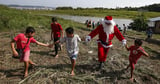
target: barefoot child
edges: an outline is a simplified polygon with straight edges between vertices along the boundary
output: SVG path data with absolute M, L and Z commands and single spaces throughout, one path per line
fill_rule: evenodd
M 72 68 L 71 73 L 72 76 L 75 75 L 74 71 L 75 65 L 79 50 L 78 43 L 78 41 L 81 41 L 80 37 L 76 34 L 74 34 L 74 29 L 72 27 L 68 27 L 65 31 L 66 33 L 66 37 L 65 37 L 59 41 L 62 43 L 64 43 L 65 41 L 66 45 L 67 52 L 70 58 L 72 64 Z M 60 43 L 58 41 L 54 43 Z
M 142 40 L 138 39 L 136 39 L 134 43 L 135 44 L 129 47 L 127 45 L 125 46 L 128 51 L 130 51 L 129 60 L 130 64 L 127 66 L 126 71 L 130 66 L 131 68 L 131 76 L 130 80 L 133 81 L 133 76 L 134 64 L 136 64 L 139 58 L 143 55 L 147 57 L 149 57 L 148 52 L 147 54 L 141 46 L 142 44 Z
M 55 42 L 59 40 L 62 35 L 62 39 L 63 37 L 63 30 L 61 26 L 57 21 L 57 18 L 55 17 L 52 18 L 51 29 L 51 40 L 53 40 Z M 58 42 L 57 45 L 56 43 L 54 47 L 55 49 L 55 56 L 57 59 L 58 55 L 58 48 L 60 48 L 61 50 L 62 44 L 61 46 Z
M 35 40 L 33 37 L 35 34 L 35 29 L 32 27 L 27 27 L 26 32 L 25 33 L 21 33 L 16 36 L 11 42 L 11 47 L 13 54 L 14 57 L 18 56 L 18 52 L 16 50 L 14 44 L 15 46 L 15 42 L 17 45 L 17 49 L 22 49 L 23 51 L 22 56 L 20 56 L 20 62 L 24 62 L 25 69 L 24 72 L 25 70 L 24 77 L 26 77 L 28 76 L 28 72 L 29 64 L 33 65 L 31 66 L 36 65 L 36 64 L 29 59 L 30 53 L 30 46 L 29 48 L 30 43 L 36 43 L 36 44 L 48 47 L 50 46 L 47 44 L 42 43 Z

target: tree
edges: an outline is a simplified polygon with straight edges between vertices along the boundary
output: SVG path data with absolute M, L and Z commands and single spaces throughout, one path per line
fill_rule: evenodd
M 130 23 L 130 28 L 137 31 L 145 31 L 148 27 L 147 20 L 143 12 L 141 12 L 135 19 L 134 18 L 132 23 Z

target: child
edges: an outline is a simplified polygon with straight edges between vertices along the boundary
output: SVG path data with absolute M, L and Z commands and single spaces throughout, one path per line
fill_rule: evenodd
M 29 47 L 30 43 L 36 43 L 36 44 L 48 47 L 50 46 L 47 44 L 42 43 L 35 40 L 33 37 L 35 34 L 35 29 L 32 27 L 27 27 L 26 32 L 25 33 L 21 33 L 16 36 L 11 42 L 11 47 L 13 54 L 13 56 L 16 56 L 14 57 L 18 56 L 18 52 L 16 50 L 14 45 L 16 41 L 17 47 L 17 49 L 23 49 L 22 57 L 21 55 L 20 58 L 20 62 L 24 62 L 25 70 L 24 77 L 27 77 L 28 76 L 28 72 L 29 64 L 33 65 L 31 66 L 36 65 L 36 64 L 29 59 L 30 53 L 30 48 Z
M 136 39 L 134 43 L 135 44 L 129 47 L 127 45 L 125 46 L 128 51 L 130 51 L 129 60 L 130 64 L 127 66 L 126 71 L 130 66 L 131 68 L 131 76 L 130 80 L 133 81 L 133 76 L 134 64 L 136 64 L 139 58 L 143 55 L 147 57 L 149 57 L 148 52 L 147 54 L 141 46 L 142 44 L 142 40 L 138 39 Z
M 81 41 L 80 37 L 76 34 L 74 34 L 74 29 L 72 27 L 68 27 L 65 31 L 66 33 L 66 37 L 65 37 L 59 41 L 62 43 L 64 43 L 65 41 L 66 45 L 67 52 L 70 58 L 72 65 L 71 76 L 74 76 L 76 74 L 74 73 L 75 63 L 78 55 L 79 49 L 78 45 L 78 41 Z M 56 43 L 60 42 L 58 41 L 56 42 L 54 43 Z
M 52 18 L 51 28 L 52 32 L 51 30 L 51 40 L 54 40 L 54 42 L 58 41 L 60 38 L 62 33 L 62 39 L 63 37 L 63 30 L 60 24 L 58 23 L 57 22 L 57 18 L 55 17 Z M 55 44 L 54 48 L 55 46 L 55 56 L 57 59 L 58 55 L 58 48 L 62 49 L 61 48 L 61 46 L 59 44 L 60 43 Z

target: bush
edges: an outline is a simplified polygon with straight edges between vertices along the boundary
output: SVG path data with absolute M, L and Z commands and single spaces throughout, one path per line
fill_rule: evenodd
M 147 20 L 144 14 L 145 13 L 140 13 L 140 15 L 139 15 L 134 19 L 132 23 L 130 23 L 130 28 L 137 31 L 145 31 L 148 27 Z

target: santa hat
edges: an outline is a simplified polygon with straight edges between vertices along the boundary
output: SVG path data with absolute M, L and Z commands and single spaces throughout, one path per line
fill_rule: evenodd
M 112 18 L 112 16 L 106 16 L 104 19 L 105 24 L 106 23 L 109 23 L 114 24 L 114 22 Z

